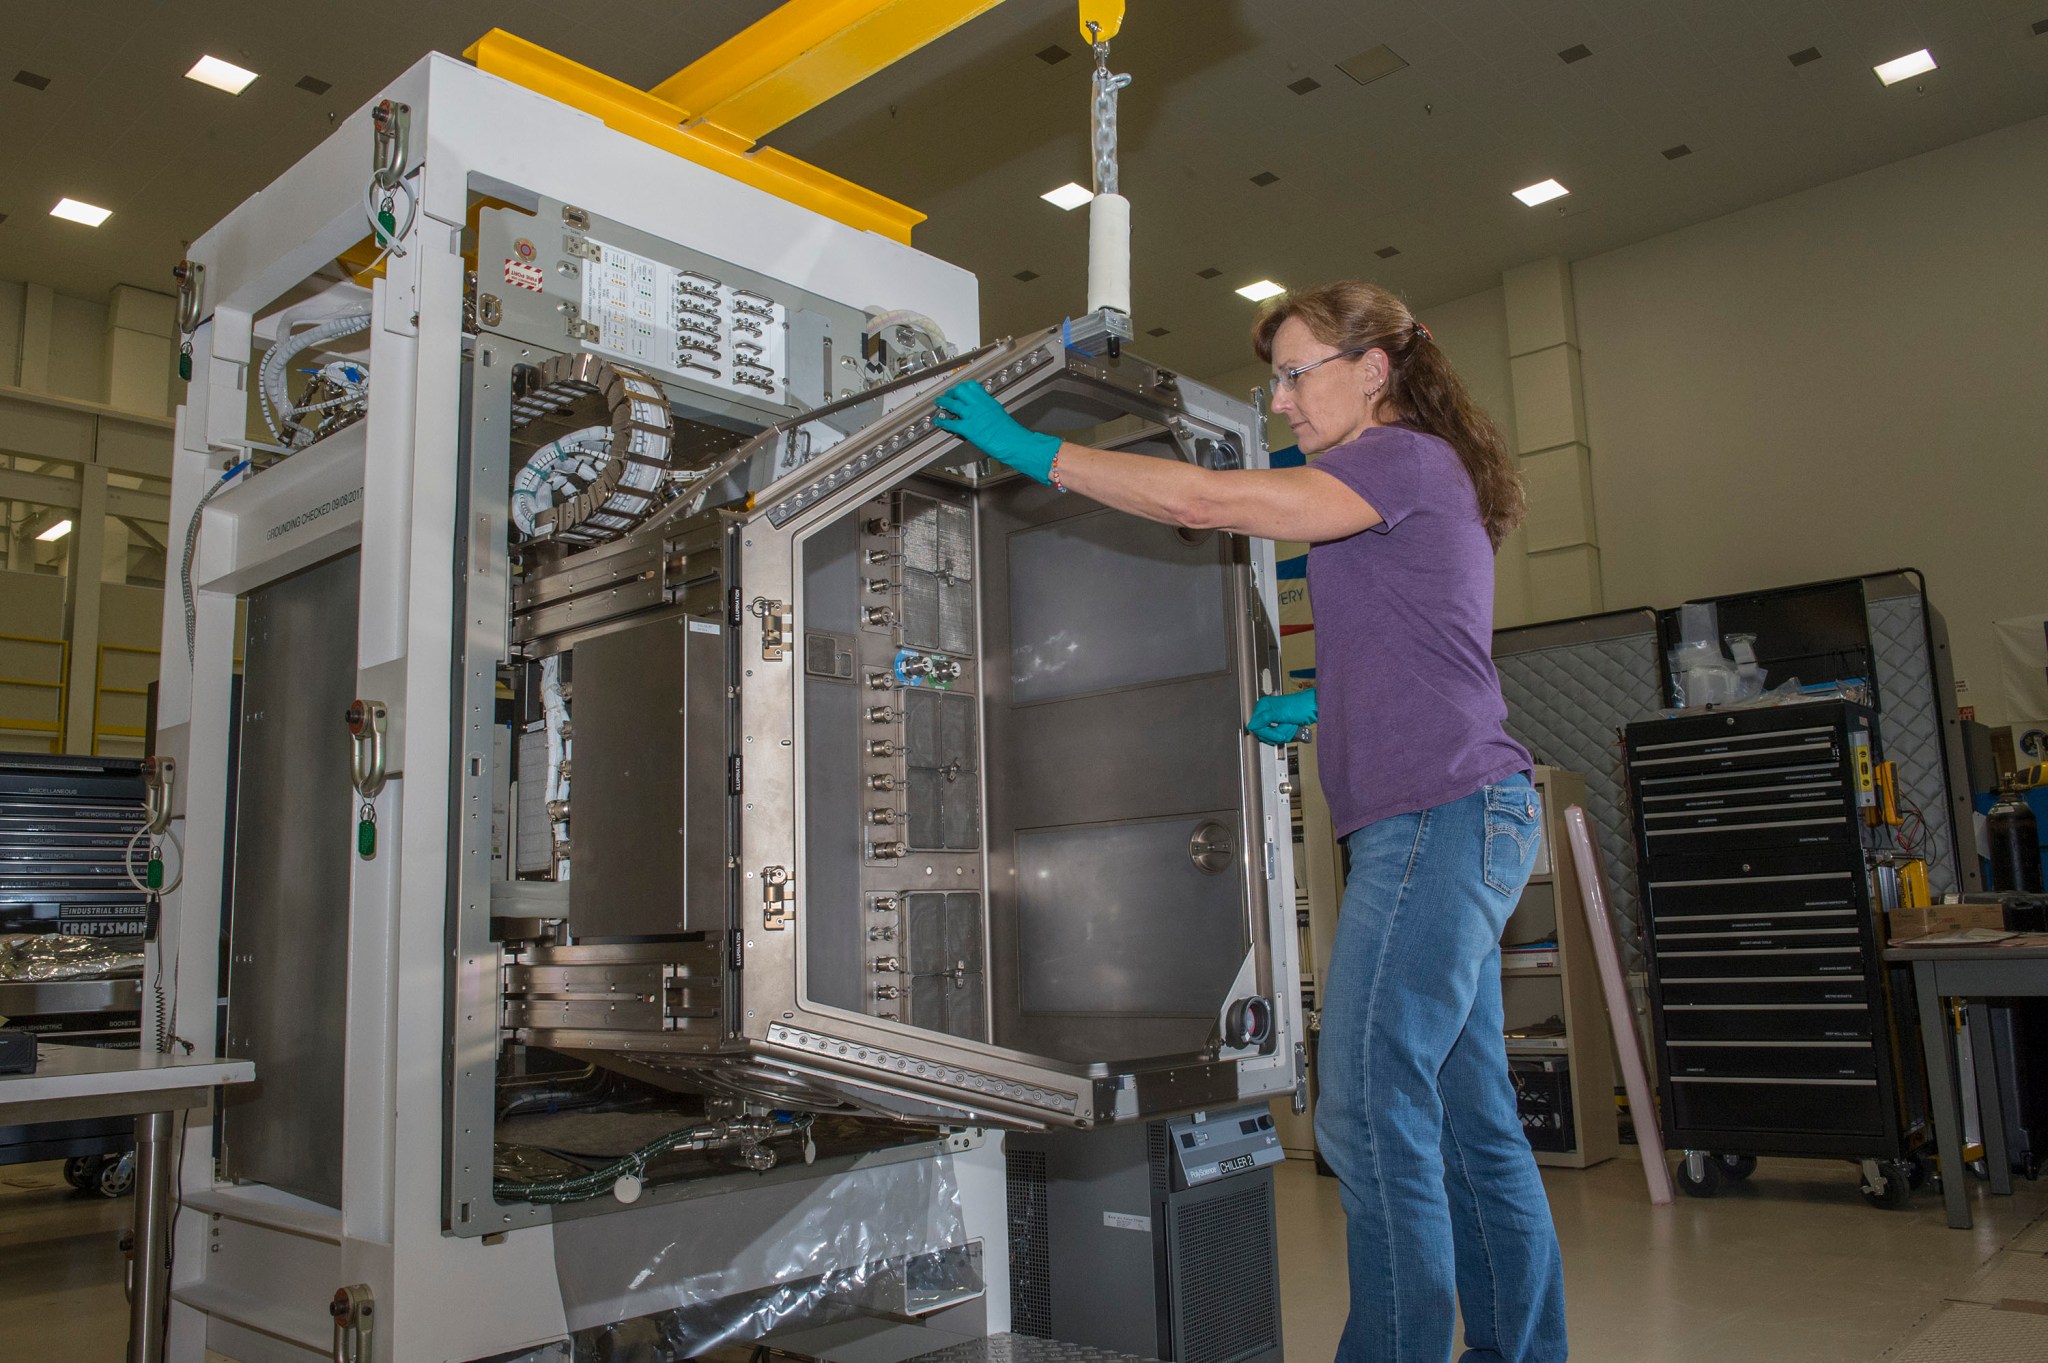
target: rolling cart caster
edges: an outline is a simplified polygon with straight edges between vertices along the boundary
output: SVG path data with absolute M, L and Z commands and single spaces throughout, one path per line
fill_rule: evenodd
M 1911 1190 L 1916 1191 L 1927 1185 L 1930 1179 L 1938 1178 L 1933 1161 L 1924 1152 L 1916 1150 L 1908 1155 L 1906 1160 L 1908 1184 Z
M 1888 1210 L 1902 1209 L 1908 1205 L 1913 1189 L 1910 1163 L 1904 1160 L 1880 1161 L 1867 1159 L 1860 1162 L 1863 1176 L 1860 1192 L 1871 1206 Z
M 1757 1158 L 1753 1155 L 1718 1153 L 1711 1158 L 1718 1164 L 1725 1179 L 1740 1182 L 1748 1179 L 1757 1169 Z
M 1692 1197 L 1713 1198 L 1718 1191 L 1724 1178 L 1724 1168 L 1719 1158 L 1705 1151 L 1685 1151 L 1676 1171 L 1677 1181 L 1682 1190 Z
M 134 1155 L 130 1153 L 115 1157 L 104 1157 L 89 1188 L 100 1196 L 112 1200 L 126 1196 L 132 1191 L 135 1180 Z
M 101 1157 L 97 1156 L 70 1157 L 63 1162 L 62 1175 L 68 1185 L 80 1191 L 86 1191 L 94 1186 L 98 1167 Z

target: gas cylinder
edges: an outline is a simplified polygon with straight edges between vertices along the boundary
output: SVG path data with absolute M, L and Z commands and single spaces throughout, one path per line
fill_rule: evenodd
M 1986 814 L 1990 858 L 1992 889 L 2041 893 L 2043 888 L 2042 866 L 2037 821 L 2024 797 L 2008 788 Z

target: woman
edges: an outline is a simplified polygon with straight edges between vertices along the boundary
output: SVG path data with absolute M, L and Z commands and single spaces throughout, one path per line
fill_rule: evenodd
M 1027 476 L 1157 522 L 1307 543 L 1320 689 L 1260 699 L 1247 728 L 1264 742 L 1283 745 L 1319 719 L 1321 783 L 1351 861 L 1322 1014 L 1318 1146 L 1340 1179 L 1349 1237 L 1350 1314 L 1338 1350 L 1339 1363 L 1442 1363 L 1451 1356 L 1456 1311 L 1466 1320 L 1466 1361 L 1545 1363 L 1566 1357 L 1561 1261 L 1544 1191 L 1517 1115 L 1502 1036 L 1499 935 L 1532 869 L 1541 828 L 1526 751 L 1504 731 L 1505 708 L 1490 655 L 1494 550 L 1525 509 L 1519 474 L 1497 430 L 1470 398 L 1442 351 L 1397 297 L 1373 285 L 1351 280 L 1273 299 L 1253 326 L 1254 349 L 1274 366 L 1273 410 L 1287 419 L 1311 466 L 1284 470 L 1211 471 L 1181 462 L 1070 445 L 1017 424 L 977 384 L 958 384 L 940 397 L 941 425 Z

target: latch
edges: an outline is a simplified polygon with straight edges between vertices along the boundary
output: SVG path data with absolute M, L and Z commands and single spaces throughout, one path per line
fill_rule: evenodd
M 174 813 L 173 789 L 176 775 L 175 759 L 166 756 L 145 758 L 139 770 L 145 786 L 145 821 L 125 846 L 123 868 L 131 884 L 148 895 L 144 932 L 145 941 L 156 941 L 160 917 L 160 896 L 175 891 L 182 882 L 183 850 L 170 828 Z M 134 870 L 134 853 L 138 844 L 146 841 L 148 851 L 144 875 L 138 880 Z M 167 880 L 162 851 L 167 844 L 177 852 L 176 874 Z
M 347 724 L 352 737 L 351 770 L 352 785 L 360 801 L 356 848 L 360 858 L 369 859 L 374 855 L 376 844 L 376 810 L 374 801 L 386 784 L 387 774 L 385 742 L 389 709 L 381 702 L 358 699 L 352 702 L 346 714 Z
M 370 1287 L 364 1283 L 338 1288 L 329 1305 L 332 1328 L 331 1363 L 373 1363 L 373 1330 L 374 1300 Z
M 793 628 L 793 615 L 786 602 L 758 596 L 749 606 L 749 613 L 761 621 L 762 633 L 761 656 L 764 661 L 780 661 L 785 658 Z
M 795 892 L 787 870 L 781 866 L 764 867 L 761 873 L 763 884 L 764 906 L 763 925 L 765 929 L 778 931 L 787 928 L 794 920 Z
M 204 266 L 188 259 L 180 262 L 172 272 L 178 283 L 177 308 L 177 323 L 180 340 L 179 358 L 177 367 L 180 380 L 190 381 L 192 373 L 193 336 L 201 320 Z

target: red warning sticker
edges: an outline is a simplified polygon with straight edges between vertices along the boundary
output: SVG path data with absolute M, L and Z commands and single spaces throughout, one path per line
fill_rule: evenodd
M 538 265 L 525 262 L 509 257 L 504 260 L 503 278 L 506 284 L 536 292 L 543 291 L 545 279 L 544 271 Z

